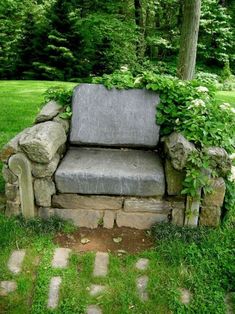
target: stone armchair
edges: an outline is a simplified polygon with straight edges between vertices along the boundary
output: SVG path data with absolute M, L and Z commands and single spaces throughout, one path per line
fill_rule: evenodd
M 4 163 L 3 170 L 3 175 L 6 182 L 6 213 L 16 215 L 22 213 L 27 219 L 38 215 L 44 218 L 56 215 L 64 219 L 72 220 L 74 224 L 83 227 L 95 228 L 102 224 L 105 228 L 112 228 L 115 223 L 119 226 L 133 227 L 139 229 L 148 229 L 153 223 L 171 221 L 176 224 L 198 225 L 198 223 L 208 225 L 218 225 L 220 220 L 220 213 L 225 191 L 225 185 L 222 178 L 214 182 L 216 199 L 204 198 L 204 211 L 198 201 L 194 205 L 196 210 L 193 218 L 187 219 L 185 213 L 188 201 L 180 194 L 184 177 L 184 162 L 189 152 L 195 149 L 193 144 L 189 143 L 183 136 L 175 133 L 165 140 L 165 155 L 156 150 L 159 146 L 159 133 L 160 127 L 155 123 L 156 107 L 159 103 L 159 96 L 152 92 L 145 90 L 107 90 L 103 85 L 87 84 L 82 84 L 74 89 L 72 108 L 73 113 L 71 123 L 67 120 L 60 118 L 61 108 L 56 102 L 52 101 L 45 105 L 36 118 L 35 125 L 21 132 L 4 147 L 1 153 L 1 158 Z

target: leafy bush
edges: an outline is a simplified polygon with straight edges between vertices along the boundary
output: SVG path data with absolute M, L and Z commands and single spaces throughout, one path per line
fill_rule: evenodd
M 72 91 L 71 89 L 67 89 L 63 87 L 59 86 L 53 86 L 46 90 L 44 94 L 44 101 L 47 102 L 51 101 L 52 100 L 57 101 L 61 106 L 65 107 L 71 105 L 72 97 Z

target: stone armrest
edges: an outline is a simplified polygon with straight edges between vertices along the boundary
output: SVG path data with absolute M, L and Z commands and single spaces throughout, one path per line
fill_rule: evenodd
M 50 102 L 45 106 L 37 116 L 35 125 L 22 131 L 6 144 L 3 148 L 0 156 L 3 163 L 3 176 L 6 183 L 6 200 L 7 198 L 6 211 L 9 214 L 23 214 L 24 217 L 29 218 L 36 216 L 36 210 L 37 206 L 51 206 L 51 195 L 55 193 L 55 188 L 53 176 L 66 149 L 66 144 L 69 127 L 69 121 L 61 119 L 58 115 L 62 108 L 54 102 Z

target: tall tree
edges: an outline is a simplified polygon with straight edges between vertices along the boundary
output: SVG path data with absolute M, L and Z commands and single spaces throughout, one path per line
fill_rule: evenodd
M 185 0 L 184 2 L 183 21 L 181 34 L 179 58 L 177 71 L 180 78 L 184 80 L 191 80 L 194 76 L 196 60 L 197 48 L 198 37 L 199 27 L 201 8 L 201 0 Z

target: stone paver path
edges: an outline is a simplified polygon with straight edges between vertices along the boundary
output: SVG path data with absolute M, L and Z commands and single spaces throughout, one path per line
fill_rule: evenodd
M 234 314 L 235 312 L 235 305 L 234 307 L 232 299 L 235 294 L 235 292 L 230 292 L 226 294 L 225 299 L 226 310 L 226 314 Z
M 104 292 L 105 290 L 105 286 L 102 285 L 98 285 L 92 284 L 89 290 L 90 295 L 92 296 L 96 296 Z
M 136 263 L 135 267 L 139 270 L 143 270 L 141 271 L 147 270 L 147 269 L 149 265 L 149 260 L 145 258 L 140 258 Z
M 52 267 L 57 268 L 63 268 L 67 267 L 68 263 L 69 255 L 71 251 L 71 249 L 65 248 L 56 248 L 55 251 L 52 262 Z
M 25 255 L 25 250 L 15 250 L 11 255 L 8 262 L 8 267 L 10 271 L 14 274 L 17 274 L 21 272 L 22 265 Z
M 1 281 L 0 284 L 0 295 L 3 296 L 7 295 L 12 292 L 13 292 L 17 289 L 17 285 L 15 281 Z
M 97 252 L 96 254 L 94 268 L 93 275 L 96 277 L 105 277 L 107 275 L 108 271 L 109 257 L 108 253 L 101 252 Z
M 62 281 L 61 277 L 57 276 L 58 277 L 52 277 L 50 282 L 49 289 L 49 294 L 47 307 L 51 309 L 55 309 L 58 305 L 59 299 L 59 295 L 60 285 Z
M 192 295 L 191 296 L 191 292 L 187 289 L 183 288 L 179 288 L 180 294 L 180 299 L 182 303 L 186 305 L 190 303 Z
M 138 278 L 137 277 L 136 284 L 138 293 L 141 300 L 144 301 L 148 300 L 148 294 L 146 290 L 147 289 L 148 281 L 148 276 L 142 276 Z
M 88 306 L 87 310 L 87 314 L 102 314 L 102 312 L 100 308 L 96 305 L 92 305 Z

